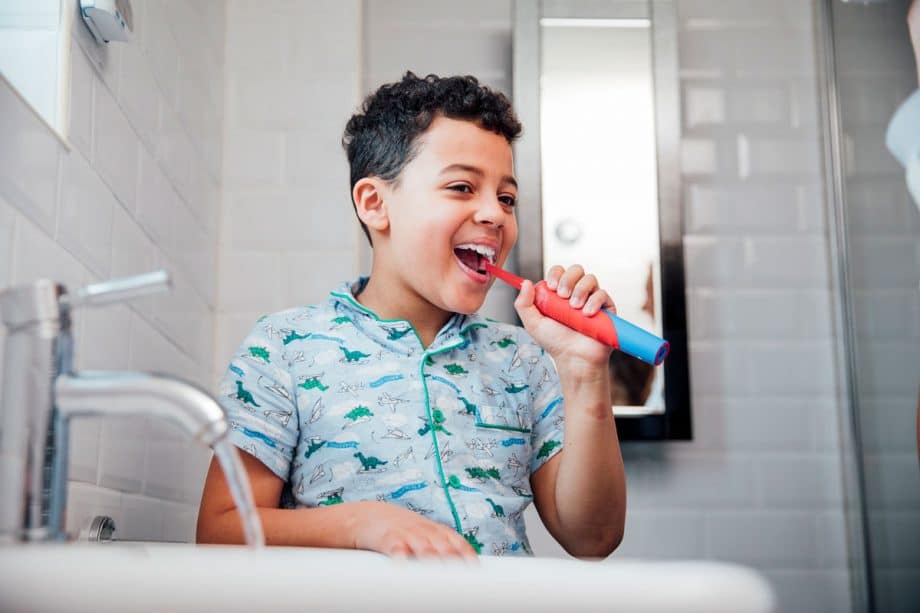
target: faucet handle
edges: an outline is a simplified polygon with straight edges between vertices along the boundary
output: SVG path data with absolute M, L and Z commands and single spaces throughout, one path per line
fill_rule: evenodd
M 87 306 L 98 306 L 130 299 L 169 290 L 171 283 L 169 275 L 164 269 L 139 275 L 114 279 L 88 285 L 76 291 L 72 294 L 64 294 L 60 300 L 71 308 Z

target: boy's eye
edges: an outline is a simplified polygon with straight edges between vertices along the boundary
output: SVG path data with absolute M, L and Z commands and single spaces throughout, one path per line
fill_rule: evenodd
M 473 193 L 473 187 L 466 183 L 459 183 L 446 186 L 446 189 L 463 193 Z M 498 196 L 498 200 L 505 206 L 510 207 L 514 207 L 516 204 L 516 197 L 509 194 L 505 194 Z

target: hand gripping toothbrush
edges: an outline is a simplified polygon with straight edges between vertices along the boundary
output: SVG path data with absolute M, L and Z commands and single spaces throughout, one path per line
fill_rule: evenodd
M 600 342 L 654 365 L 659 365 L 669 352 L 669 342 L 650 333 L 619 317 L 608 310 L 603 309 L 591 316 L 587 316 L 579 309 L 572 307 L 567 299 L 560 296 L 546 284 L 545 279 L 534 285 L 535 295 L 534 305 L 542 314 Z M 485 267 L 487 271 L 519 291 L 522 287 L 523 279 L 485 261 Z

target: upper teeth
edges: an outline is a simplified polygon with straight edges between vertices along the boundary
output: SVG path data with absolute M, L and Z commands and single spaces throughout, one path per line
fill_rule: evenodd
M 484 245 L 474 244 L 462 244 L 457 246 L 457 248 L 472 250 L 488 258 L 489 262 L 493 264 L 495 263 L 495 251 L 490 247 Z

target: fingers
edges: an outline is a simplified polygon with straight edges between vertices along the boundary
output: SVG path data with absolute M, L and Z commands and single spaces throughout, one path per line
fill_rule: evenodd
M 425 534 L 414 533 L 410 536 L 409 545 L 411 553 L 414 557 L 423 558 L 440 557 L 443 546 L 439 541 L 434 541 Z
M 557 294 L 564 298 L 569 298 L 570 305 L 575 308 L 582 308 L 585 315 L 592 315 L 602 308 L 610 309 L 615 314 L 617 308 L 607 292 L 599 288 L 599 283 L 594 274 L 585 274 L 583 267 L 577 264 L 565 269 L 561 266 L 555 265 L 548 270 L 546 277 L 547 286 L 556 290 Z
M 433 534 L 414 535 L 408 544 L 410 552 L 410 556 L 418 558 L 450 558 L 477 559 L 476 553 L 463 537 L 445 528 L 444 532 L 438 531 Z
M 538 310 L 534 304 L 534 285 L 528 280 L 524 280 L 520 291 L 514 302 L 514 306 L 521 320 L 525 327 L 531 326 L 538 322 L 541 316 Z
M 478 556 L 473 548 L 465 538 L 459 534 L 453 531 L 450 531 L 452 545 L 454 550 L 459 557 L 469 560 L 478 560 Z
M 569 298 L 573 289 L 577 283 L 584 275 L 584 268 L 576 263 L 563 271 L 562 266 L 555 266 L 551 267 L 547 274 L 547 284 L 551 289 L 555 289 L 558 295 L 565 298 Z
M 558 286 L 559 281 L 562 277 L 565 271 L 563 267 L 559 265 L 553 265 L 547 272 L 545 279 L 547 281 L 547 285 L 552 289 L 556 290 Z
M 598 312 L 603 308 L 608 310 L 615 314 L 617 312 L 615 304 L 605 290 L 598 290 L 592 294 L 587 300 L 582 310 L 585 315 L 592 315 Z
M 584 306 L 585 302 L 598 287 L 598 283 L 596 277 L 592 274 L 588 274 L 577 280 L 572 290 L 569 302 L 572 307 L 577 308 Z
M 408 559 L 412 554 L 412 549 L 407 542 L 395 542 L 381 552 L 392 558 L 401 559 Z
M 445 526 L 437 525 L 427 529 L 419 527 L 401 534 L 397 537 L 393 538 L 383 552 L 387 555 L 394 558 L 414 558 L 425 559 L 436 558 L 440 559 L 457 558 L 468 560 L 477 560 L 478 556 L 465 538 Z
M 367 513 L 367 521 L 359 522 L 360 527 L 356 532 L 354 544 L 355 548 L 376 551 L 394 558 L 407 558 L 478 559 L 476 553 L 463 536 L 447 526 L 423 517 L 409 510 L 385 503 L 367 503 L 363 508 Z

